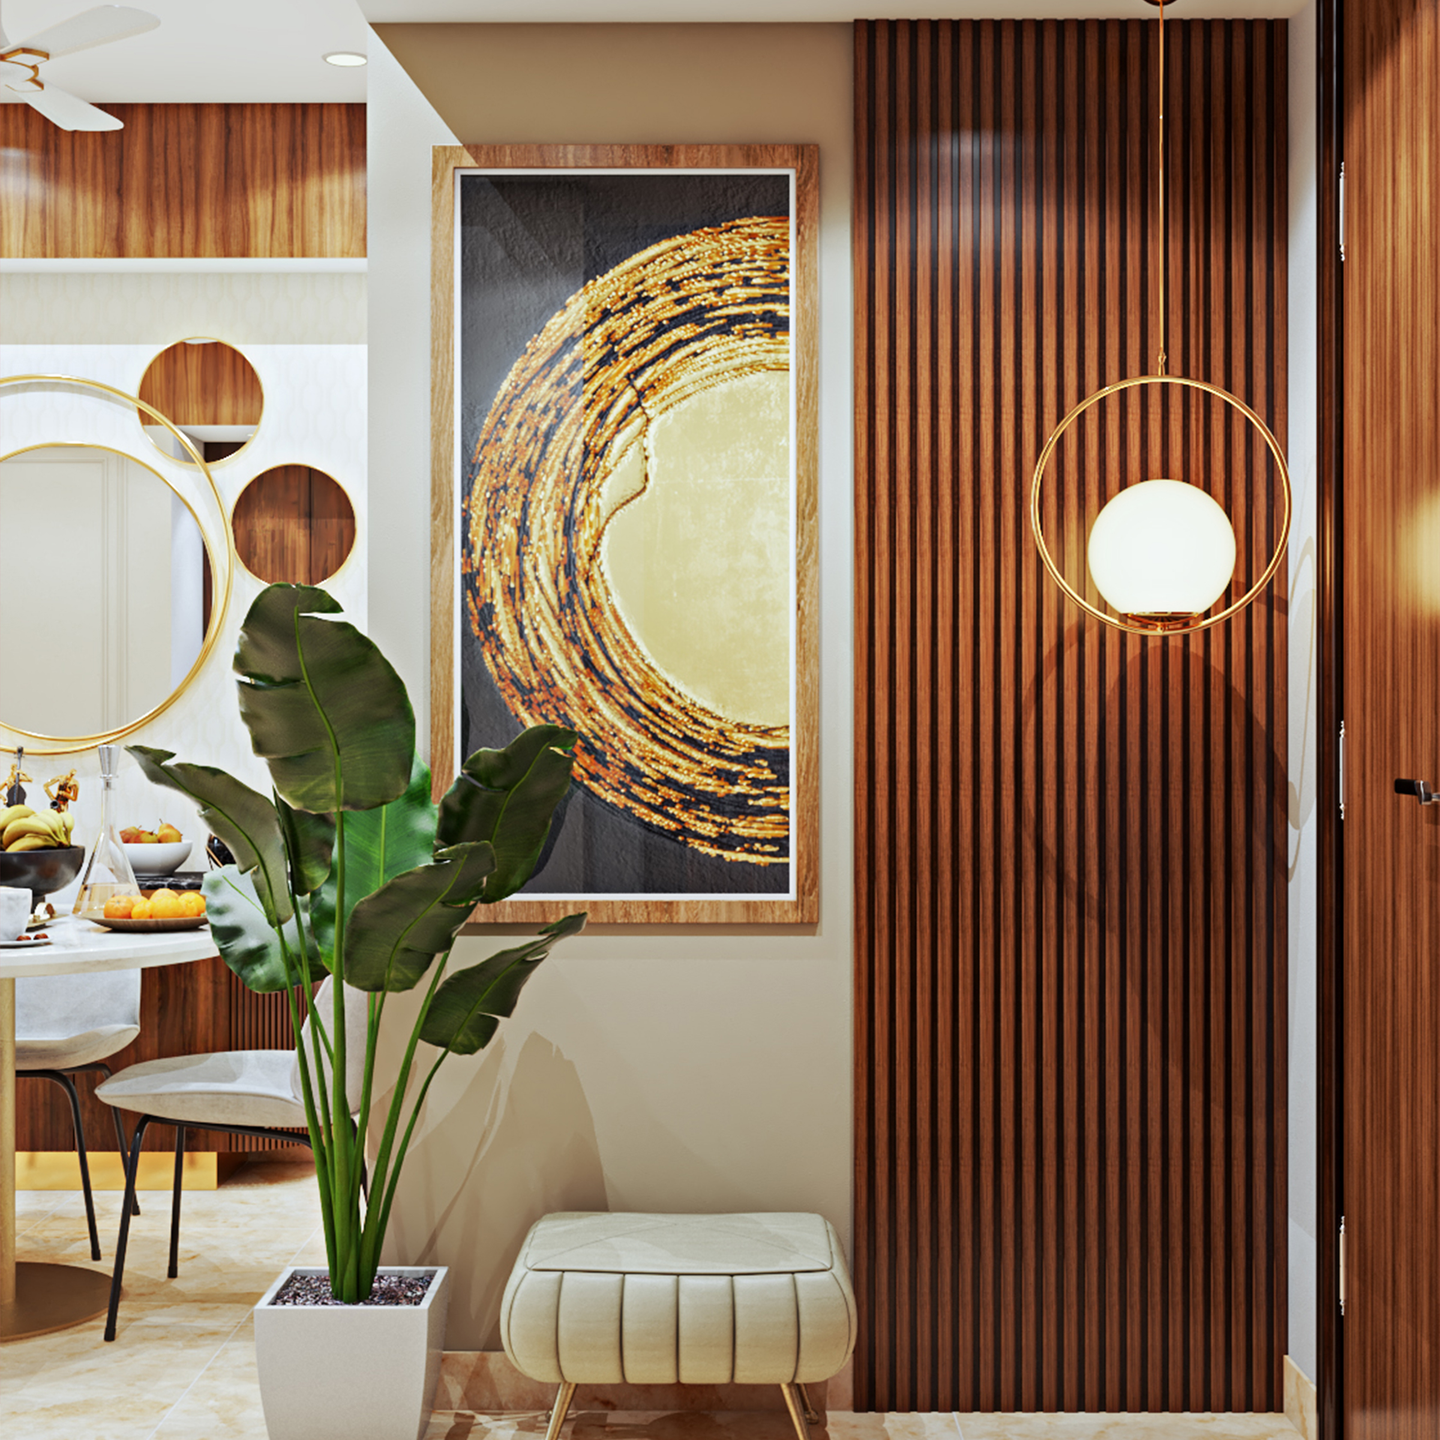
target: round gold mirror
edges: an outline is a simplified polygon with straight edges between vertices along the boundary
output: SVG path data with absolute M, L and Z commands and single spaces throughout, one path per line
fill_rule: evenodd
M 238 558 L 255 577 L 267 583 L 321 585 L 339 570 L 353 549 L 356 533 L 355 510 L 345 490 L 327 473 L 302 464 L 275 466 L 257 476 L 241 491 L 231 519 Z
M 157 709 L 182 684 L 200 659 L 215 608 L 215 567 L 200 523 L 191 506 L 154 469 L 115 449 L 71 443 L 25 448 L 0 459 L 0 719 L 7 727 L 34 737 L 96 736 L 123 730 Z
M 235 556 L 224 506 L 208 464 L 193 442 L 146 402 L 102 381 L 55 375 L 0 376 L 4 434 L 12 449 L 0 457 L 0 730 L 6 731 L 5 749 L 23 737 L 27 754 L 67 754 L 120 738 L 163 713 L 191 684 L 218 642 L 233 587 Z M 123 448 L 138 415 L 167 432 L 189 463 L 183 468 L 143 463 Z M 73 438 L 47 444 L 56 430 Z
M 138 397 L 172 422 L 188 438 L 207 463 L 216 463 L 242 451 L 258 430 L 263 410 L 263 393 L 257 373 L 244 355 L 228 344 L 208 337 L 194 337 L 169 346 L 152 360 L 141 381 Z M 147 437 L 168 457 L 186 464 L 193 463 L 169 429 L 151 417 L 141 416 Z

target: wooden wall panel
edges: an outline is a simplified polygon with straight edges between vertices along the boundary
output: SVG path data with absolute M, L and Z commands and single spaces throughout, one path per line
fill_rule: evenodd
M 1105 383 L 1154 370 L 1156 29 L 1152 22 L 859 22 L 856 27 L 856 1279 L 862 1327 L 855 1377 L 857 1410 L 1278 1410 L 1285 1316 L 1286 620 L 1279 587 L 1234 621 L 1190 639 L 1124 637 L 1081 616 L 1045 578 L 1027 526 L 1028 480 L 1047 433 L 1072 404 Z M 1283 440 L 1285 423 L 1286 34 L 1283 22 L 1172 22 L 1168 28 L 1170 371 L 1219 383 L 1247 398 Z M 1235 520 L 1243 574 L 1267 555 L 1280 517 L 1255 439 L 1200 403 L 1114 406 L 1061 452 L 1045 522 L 1077 584 L 1090 520 L 1119 485 L 1161 473 L 1212 484 Z
M 360 257 L 365 255 L 365 105 L 356 104 L 131 104 L 100 107 L 124 120 L 124 130 L 107 132 L 64 132 L 26 106 L 0 106 L 0 257 Z
M 138 397 L 158 410 L 176 426 L 259 426 L 263 411 L 263 393 L 257 372 L 242 353 L 226 343 L 192 344 L 181 341 L 162 350 L 148 366 L 141 381 Z
M 330 475 L 305 465 L 281 465 L 268 469 L 250 482 L 237 498 L 231 518 L 238 558 L 253 575 L 268 583 L 321 585 L 338 570 L 353 550 L 356 532 L 354 508 L 346 492 Z

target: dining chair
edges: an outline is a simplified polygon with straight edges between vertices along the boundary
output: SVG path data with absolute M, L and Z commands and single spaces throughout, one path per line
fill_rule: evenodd
M 178 1276 L 178 1245 L 184 1148 L 187 1131 L 196 1129 L 309 1146 L 298 1061 L 294 1050 L 273 1049 L 215 1052 L 147 1061 L 123 1069 L 96 1088 L 96 1096 L 113 1107 L 138 1113 L 127 1164 L 126 1201 L 122 1211 L 104 1339 L 114 1340 L 139 1158 L 145 1133 L 152 1123 L 175 1126 L 174 1167 L 168 1277 Z M 346 1025 L 346 1093 L 353 1122 L 362 1094 L 369 993 L 347 986 Z M 333 980 L 326 977 L 311 1004 L 329 1019 Z M 298 1044 L 311 1060 L 311 1021 L 306 1017 Z M 327 1088 L 331 1069 L 327 1056 L 322 1068 Z
M 141 970 L 136 969 L 96 973 L 18 977 L 16 983 L 16 1079 L 45 1079 L 61 1086 L 69 1099 L 93 1261 L 101 1258 L 87 1150 L 79 1099 L 73 1075 L 94 1071 L 109 1079 L 112 1070 L 103 1061 L 131 1044 L 140 1034 Z M 122 1164 L 128 1149 L 124 1125 L 117 1110 L 113 1115 Z

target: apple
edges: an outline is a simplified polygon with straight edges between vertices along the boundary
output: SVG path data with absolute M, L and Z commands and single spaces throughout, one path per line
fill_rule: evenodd
M 154 832 L 142 831 L 135 843 L 152 845 L 160 843 L 158 835 Z
M 131 844 L 140 842 L 142 831 L 136 826 L 127 826 L 119 832 L 122 843 Z

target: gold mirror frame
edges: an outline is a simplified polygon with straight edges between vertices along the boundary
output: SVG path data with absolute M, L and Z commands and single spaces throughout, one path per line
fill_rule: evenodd
M 122 401 L 164 426 L 183 445 L 206 482 L 224 528 L 226 561 L 222 586 L 218 585 L 209 623 L 200 651 L 185 677 L 158 705 L 136 719 L 107 732 L 83 736 L 51 736 L 8 725 L 0 716 L 0 726 L 14 735 L 49 743 L 46 748 L 25 746 L 27 753 L 38 755 L 61 755 L 81 752 L 126 736 L 165 712 L 189 688 L 216 645 L 230 603 L 237 560 L 227 511 L 209 466 L 192 443 L 167 417 L 143 400 L 105 382 L 64 375 L 29 374 L 0 377 L 0 390 L 24 384 L 62 386 L 87 390 Z M 195 509 L 172 481 L 137 456 L 126 456 L 156 474 L 180 498 L 197 522 L 213 574 L 217 569 L 215 550 Z M 16 454 L 57 443 L 85 445 L 84 441 L 55 442 L 41 441 L 10 453 Z M 0 745 L 0 749 L 9 754 L 14 747 Z M 109 446 L 93 445 L 122 455 Z
M 1292 494 L 1288 468 L 1278 442 L 1261 417 L 1242 400 L 1218 386 L 1189 378 L 1162 374 L 1133 377 L 1105 387 L 1082 400 L 1066 415 L 1048 439 L 1035 468 L 1031 487 L 1030 518 L 1033 535 L 1046 571 L 1061 590 L 1085 612 L 1109 626 L 1130 634 L 1174 636 L 1195 633 L 1224 621 L 1251 603 L 1270 582 L 1280 565 L 1287 547 L 1292 511 Z M 1277 465 L 1283 502 L 1283 513 L 1278 542 L 1262 575 L 1240 599 L 1221 611 L 1186 624 L 1144 625 L 1104 611 L 1086 601 L 1064 578 L 1054 560 L 1043 536 L 1041 509 L 1044 480 L 1051 458 L 1066 433 L 1085 413 L 1114 394 L 1147 385 L 1184 387 L 1210 394 L 1240 412 L 1261 435 Z

